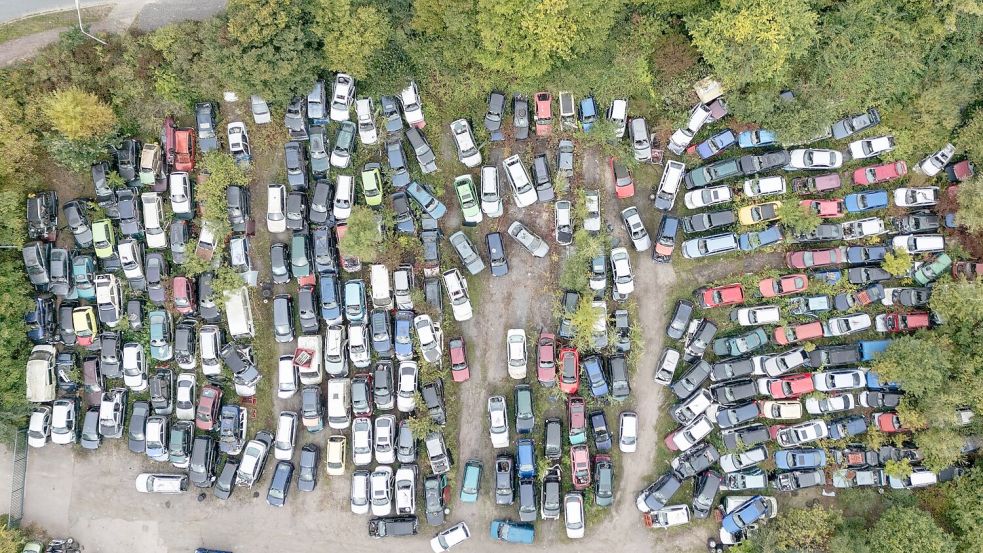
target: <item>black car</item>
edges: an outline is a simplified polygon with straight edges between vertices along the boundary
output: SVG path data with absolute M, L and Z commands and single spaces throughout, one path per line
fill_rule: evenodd
M 625 355 L 617 354 L 610 357 L 608 363 L 608 368 L 610 379 L 611 398 L 616 401 L 623 401 L 629 398 L 630 392 L 628 365 Z
M 293 464 L 289 461 L 282 460 L 277 463 L 268 491 L 267 498 L 267 503 L 272 506 L 277 507 L 282 507 L 286 502 L 287 497 L 294 470 Z
M 273 282 L 277 284 L 287 284 L 290 280 L 290 254 L 287 244 L 278 242 L 271 245 L 271 270 Z
M 540 154 L 534 157 L 531 169 L 531 176 L 540 202 L 548 202 L 553 200 L 555 196 L 550 169 L 546 154 Z
M 146 444 L 146 437 L 145 433 L 146 421 L 150 414 L 150 405 L 145 401 L 137 401 L 133 403 L 128 424 L 128 447 L 131 452 L 141 454 L 145 452 Z
M 614 465 L 607 456 L 597 456 L 595 459 L 594 472 L 594 500 L 596 505 L 602 507 L 609 507 L 613 504 L 614 484 Z
M 286 219 L 286 226 L 288 230 L 299 232 L 305 231 L 307 227 L 307 196 L 305 192 L 299 191 L 289 193 L 287 198 L 285 211 Z
M 189 236 L 188 229 L 189 222 L 186 220 L 176 219 L 171 222 L 169 228 L 170 248 L 172 261 L 177 264 L 183 264 L 186 260 L 186 253 Z
M 198 324 L 195 319 L 187 318 L 182 318 L 175 327 L 174 336 L 174 358 L 178 365 L 183 368 L 195 368 L 198 339 Z
M 390 197 L 391 206 L 393 210 L 395 227 L 396 232 L 407 235 L 416 235 L 416 225 L 412 209 L 411 209 L 408 196 L 404 191 L 401 190 L 393 193 Z
M 393 369 L 392 362 L 384 359 L 376 362 L 373 372 L 373 400 L 377 409 L 384 410 L 388 410 L 393 408 L 395 401 L 395 395 L 393 385 Z
M 588 413 L 596 449 L 599 452 L 605 453 L 610 451 L 612 444 L 604 411 L 599 410 Z
M 529 134 L 529 123 L 528 100 L 520 95 L 516 94 L 513 99 L 513 122 L 515 139 L 520 140 L 524 140 L 528 138 Z
M 893 278 L 891 274 L 880 267 L 872 266 L 870 267 L 855 267 L 848 269 L 847 274 L 848 279 L 851 284 L 860 285 L 884 281 Z
M 156 415 L 170 415 L 173 411 L 173 404 L 175 380 L 174 372 L 168 368 L 158 368 L 154 374 L 150 376 L 149 383 L 150 403 Z
M 330 182 L 325 179 L 318 179 L 315 182 L 309 205 L 308 219 L 311 224 L 319 225 L 323 225 L 327 224 L 332 214 L 333 200 L 333 188 Z
M 311 233 L 313 244 L 314 262 L 315 270 L 319 275 L 338 274 L 338 254 L 333 231 L 326 227 L 315 227 Z
M 722 430 L 721 435 L 725 448 L 732 450 L 739 449 L 746 449 L 771 440 L 768 428 L 764 425 L 759 423 L 753 423 L 741 427 Z
M 746 155 L 739 158 L 738 163 L 741 171 L 744 175 L 748 176 L 767 171 L 784 167 L 791 161 L 790 152 L 783 150 L 776 151 L 771 151 L 758 155 Z
M 301 286 L 298 290 L 297 310 L 302 334 L 307 335 L 314 335 L 318 334 L 320 327 L 317 303 L 316 305 L 314 286 L 306 285 L 308 286 Z
M 710 392 L 713 396 L 713 400 L 725 407 L 730 407 L 746 401 L 758 395 L 758 388 L 752 379 L 748 378 L 740 378 L 735 380 L 729 380 L 710 387 Z
M 515 475 L 513 457 L 509 454 L 501 454 L 496 457 L 495 464 L 496 477 L 495 498 L 496 505 L 513 505 L 515 492 L 514 487 Z
M 899 288 L 892 291 L 892 302 L 907 307 L 920 307 L 928 304 L 931 296 L 931 288 Z
M 435 309 L 438 313 L 443 311 L 443 297 L 441 280 L 436 277 L 428 277 L 424 279 L 423 291 L 425 300 L 428 304 Z
M 227 211 L 228 219 L 233 231 L 243 233 L 247 231 L 250 213 L 250 202 L 248 189 L 238 186 L 229 186 L 226 190 L 228 209 Z
M 711 369 L 710 364 L 703 360 L 698 360 L 691 364 L 689 369 L 672 384 L 671 389 L 676 396 L 680 399 L 688 398 L 709 376 Z
M 497 133 L 501 128 L 503 115 L 505 110 L 505 104 L 506 98 L 504 94 L 498 91 L 493 91 L 489 94 L 488 101 L 488 108 L 484 120 L 486 129 L 491 133 Z
M 492 276 L 498 277 L 507 275 L 509 271 L 509 266 L 501 233 L 496 232 L 486 234 L 486 244 L 488 252 L 490 269 Z
M 284 147 L 284 161 L 289 187 L 292 192 L 299 191 L 303 192 L 307 190 L 308 186 L 307 176 L 306 149 L 297 142 L 288 142 Z
M 126 237 L 138 237 L 142 235 L 143 231 L 141 209 L 141 204 L 138 198 L 132 189 L 126 188 L 116 189 L 116 202 L 119 212 L 119 221 L 121 233 Z
M 718 211 L 699 213 L 682 218 L 682 224 L 684 233 L 688 234 L 708 231 L 718 229 L 732 225 L 737 221 L 736 216 L 733 210 Z
M 369 536 L 374 538 L 395 537 L 402 537 L 414 535 L 418 534 L 418 520 L 416 516 L 408 515 L 380 517 L 370 519 L 368 523 L 368 532 Z
M 678 231 L 680 219 L 672 215 L 666 214 L 661 219 L 656 235 L 656 242 L 652 254 L 653 260 L 660 263 L 670 263 L 675 246 L 676 238 Z
M 803 243 L 808 242 L 831 241 L 840 240 L 843 238 L 842 225 L 838 223 L 820 223 L 811 231 L 792 235 L 793 241 Z
M 139 157 L 142 151 L 143 146 L 142 141 L 132 138 L 127 138 L 122 141 L 120 148 L 114 148 L 117 171 L 121 178 L 128 183 L 137 179 L 140 161 Z M 100 195 L 97 187 L 97 200 Z M 101 162 L 108 167 L 106 162 Z
M 227 500 L 231 495 L 234 489 L 236 481 L 236 475 L 240 462 L 236 459 L 228 459 L 223 467 L 222 471 L 216 480 L 213 491 L 215 497 L 222 500 Z
M 403 123 L 398 102 L 395 97 L 384 95 L 380 97 L 380 104 L 383 116 L 386 122 L 385 126 L 388 133 L 395 133 L 403 130 Z
M 628 353 L 631 348 L 631 330 L 630 315 L 627 309 L 617 309 L 613 315 L 613 319 L 615 334 L 615 349 L 621 353 Z
M 308 492 L 314 490 L 317 484 L 320 453 L 319 447 L 315 444 L 309 443 L 302 447 L 299 462 L 299 472 L 297 482 L 298 490 Z
M 100 333 L 98 341 L 100 345 L 100 356 L 99 367 L 104 377 L 109 378 L 122 378 L 121 365 L 121 357 L 120 332 L 107 331 Z
M 431 418 L 439 425 L 443 426 L 446 422 L 446 412 L 443 394 L 443 382 L 440 378 L 434 381 L 426 384 L 421 387 L 421 394 Z
M 517 434 L 526 434 L 531 433 L 535 424 L 535 416 L 533 410 L 532 388 L 526 384 L 517 384 L 514 389 L 515 411 L 515 428 Z
M 702 475 L 698 476 L 693 487 L 693 496 L 692 507 L 693 515 L 697 518 L 706 518 L 709 514 L 715 503 L 715 498 L 719 491 L 721 482 L 721 478 L 715 471 L 706 471 Z
M 167 262 L 163 255 L 159 253 L 151 253 L 146 256 L 145 265 L 146 290 L 148 295 L 148 299 L 155 305 L 162 306 L 167 302 L 167 292 L 164 281 L 167 279 Z
M 212 280 L 215 275 L 211 272 L 205 272 L 200 275 L 197 282 L 198 312 L 203 321 L 210 324 L 218 323 L 221 317 L 221 312 L 214 300 L 213 293 Z
M 446 474 L 427 476 L 424 481 L 424 490 L 425 512 L 427 520 L 430 525 L 436 526 L 443 525 L 445 518 L 445 507 L 449 499 L 450 494 L 450 490 Z
M 190 480 L 196 487 L 203 488 L 211 487 L 216 478 L 215 473 L 215 459 L 218 448 L 218 444 L 211 435 L 195 436 L 191 452 L 189 468 L 188 468 Z
M 415 463 L 417 456 L 417 442 L 407 419 L 404 419 L 399 422 L 397 434 L 396 447 L 396 455 L 398 463 Z
M 666 329 L 666 333 L 668 337 L 678 340 L 682 338 L 686 332 L 694 311 L 694 304 L 687 300 L 679 300 L 677 303 L 671 319 Z

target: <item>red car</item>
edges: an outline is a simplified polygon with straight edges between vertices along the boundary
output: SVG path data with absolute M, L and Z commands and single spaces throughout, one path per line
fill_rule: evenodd
M 884 332 L 896 333 L 916 330 L 930 327 L 930 314 L 927 312 L 896 312 L 878 315 L 875 321 L 877 329 Z
M 843 199 L 829 199 L 825 200 L 804 200 L 800 201 L 800 206 L 804 207 L 817 214 L 822 218 L 836 218 L 844 216 L 846 212 L 845 205 Z
M 194 138 L 192 129 L 177 129 L 174 134 L 174 161 L 173 166 L 175 171 L 179 171 L 190 172 L 194 170 Z
M 208 385 L 202 388 L 198 405 L 196 410 L 195 423 L 197 428 L 204 431 L 211 431 L 217 421 L 221 404 L 222 389 L 216 386 Z
M 618 161 L 613 156 L 609 158 L 609 164 L 614 182 L 615 186 L 616 197 L 620 199 L 631 198 L 635 193 L 635 189 L 633 179 L 629 170 L 626 166 Z
M 560 350 L 558 359 L 559 371 L 558 379 L 560 391 L 567 394 L 576 394 L 579 388 L 580 373 L 579 366 L 579 355 L 577 349 L 570 347 L 565 347 Z
M 951 270 L 953 278 L 959 278 L 959 276 L 963 276 L 968 280 L 972 280 L 983 274 L 983 263 L 962 261 L 954 262 Z
M 892 411 L 893 412 L 886 412 L 874 413 L 872 416 L 872 423 L 878 427 L 882 432 L 889 433 L 907 432 L 909 430 L 902 426 L 900 419 L 897 413 Z
M 572 480 L 573 484 L 575 490 L 583 490 L 590 486 L 591 482 L 591 475 L 589 449 L 586 444 L 572 446 L 570 452 Z
M 571 396 L 568 402 L 568 414 L 569 440 L 571 444 L 582 444 L 586 442 L 586 406 L 585 399 L 579 396 Z
M 774 379 L 768 379 L 767 384 L 767 392 L 775 399 L 793 399 L 812 392 L 815 390 L 813 382 L 812 373 L 798 373 Z
M 449 340 L 448 344 L 449 348 L 451 364 L 452 378 L 454 382 L 464 382 L 470 379 L 470 372 L 467 359 L 465 340 L 461 337 L 457 337 Z
M 172 282 L 174 293 L 174 304 L 177 311 L 182 314 L 190 314 L 196 311 L 194 284 L 192 278 L 183 276 L 179 276 L 174 278 Z
M 853 174 L 853 180 L 855 184 L 862 185 L 867 185 L 881 183 L 897 179 L 907 174 L 907 167 L 905 161 L 898 161 L 896 162 L 889 162 L 877 165 L 865 167 L 855 170 Z
M 742 304 L 744 300 L 744 293 L 741 284 L 734 283 L 715 287 L 703 288 L 696 290 L 696 298 L 703 308 L 710 308 Z
M 541 137 L 547 137 L 551 134 L 552 120 L 551 108 L 552 98 L 550 92 L 540 92 L 535 94 L 535 128 L 536 136 Z
M 537 351 L 538 358 L 537 363 L 537 378 L 540 384 L 545 387 L 551 387 L 555 385 L 556 381 L 556 343 L 554 334 L 542 332 L 538 340 Z
M 800 273 L 781 276 L 778 278 L 768 278 L 759 282 L 759 290 L 763 297 L 775 297 L 788 295 L 805 291 L 808 286 L 807 275 Z
M 790 252 L 786 254 L 785 260 L 788 267 L 796 269 L 804 269 L 841 264 L 847 262 L 846 250 L 845 246 L 836 248 L 821 250 L 809 250 Z
M 781 326 L 774 329 L 774 339 L 776 343 L 783 345 L 823 337 L 823 330 L 821 321 L 816 321 L 808 323 L 788 326 Z

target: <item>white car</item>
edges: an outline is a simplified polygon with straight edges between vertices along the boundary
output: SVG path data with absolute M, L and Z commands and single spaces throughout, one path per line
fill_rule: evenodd
M 899 188 L 894 190 L 894 202 L 896 206 L 903 207 L 920 207 L 933 206 L 938 202 L 939 196 L 939 188 L 934 186 L 922 187 Z
M 187 490 L 188 486 L 188 476 L 185 474 L 163 474 L 141 473 L 136 478 L 135 483 L 135 487 L 138 492 L 145 493 L 180 494 Z
M 483 166 L 480 171 L 480 187 L 481 209 L 484 214 L 491 218 L 495 218 L 500 217 L 503 213 L 503 204 L 500 193 L 497 167 L 493 166 Z
M 670 435 L 669 440 L 675 447 L 677 451 L 683 452 L 689 449 L 698 443 L 714 430 L 714 425 L 704 413 L 686 426 L 679 428 Z
M 555 222 L 554 237 L 559 245 L 569 245 L 572 243 L 574 230 L 573 226 L 571 201 L 566 200 L 558 200 L 554 206 Z
M 586 190 L 584 194 L 586 214 L 584 221 L 584 229 L 592 233 L 596 233 L 600 231 L 601 225 L 601 206 L 599 194 L 598 190 Z
M 274 443 L 274 457 L 278 460 L 289 460 L 293 457 L 293 452 L 296 440 L 296 434 L 298 417 L 296 413 L 287 411 L 281 411 L 278 418 Z
M 369 331 L 367 325 L 358 323 L 350 323 L 348 329 L 348 355 L 351 362 L 356 368 L 365 368 L 369 366 L 370 362 L 370 352 Z
M 649 515 L 651 522 L 651 527 L 656 528 L 668 528 L 690 523 L 691 515 L 690 510 L 687 504 L 676 505 L 668 506 L 656 511 L 652 511 Z
M 286 193 L 285 186 L 281 184 L 271 184 L 268 186 L 267 205 L 267 228 L 270 233 L 281 233 L 286 231 L 286 220 L 285 211 Z
M 255 95 L 251 95 L 251 110 L 255 124 L 266 124 L 271 122 L 271 116 L 267 102 L 262 97 Z
M 789 152 L 790 156 L 790 163 L 784 168 L 787 170 L 811 170 L 834 169 L 842 166 L 843 160 L 843 155 L 839 151 L 824 149 L 794 149 Z
M 356 470 L 353 474 L 351 482 L 350 501 L 350 510 L 355 514 L 367 514 L 370 508 L 369 489 L 369 485 L 370 473 L 365 470 Z
M 768 356 L 763 356 L 760 364 L 762 373 L 770 377 L 775 378 L 799 368 L 806 366 L 810 362 L 808 353 L 805 349 L 800 347 L 791 349 L 780 353 Z
M 194 207 L 192 204 L 190 176 L 185 172 L 172 172 L 169 176 L 169 193 L 172 212 L 178 216 L 192 216 L 194 212 Z
M 566 530 L 566 534 L 569 539 L 579 539 L 584 537 L 585 531 L 585 522 L 583 497 L 580 493 L 574 492 L 570 492 L 565 495 L 564 500 L 564 525 Z
M 424 115 L 422 111 L 422 104 L 415 81 L 410 81 L 407 87 L 401 90 L 399 97 L 400 102 L 406 122 L 411 126 L 419 128 L 423 128 L 425 125 Z
M 887 231 L 884 221 L 879 217 L 869 217 L 841 223 L 841 234 L 843 240 L 856 240 L 880 235 L 886 233 Z
M 863 159 L 878 156 L 894 149 L 895 145 L 894 137 L 887 135 L 858 140 L 848 144 L 848 149 L 853 159 Z
M 808 413 L 814 415 L 822 415 L 851 410 L 857 405 L 854 396 L 850 393 L 842 393 L 822 398 L 810 397 L 805 400 L 805 408 Z
M 462 521 L 441 531 L 431 539 L 430 544 L 433 553 L 441 553 L 449 550 L 453 547 L 467 540 L 470 536 L 470 532 L 466 523 Z
M 823 324 L 824 335 L 828 337 L 836 337 L 849 335 L 869 329 L 872 325 L 872 320 L 869 314 L 863 313 L 856 313 L 854 314 L 836 317 L 832 317 Z
M 416 470 L 407 466 L 403 466 L 397 470 L 395 474 L 394 493 L 396 515 L 414 515 L 416 508 L 415 500 L 416 482 Z
M 895 250 L 905 250 L 911 253 L 922 253 L 939 252 L 944 250 L 945 241 L 943 236 L 939 234 L 925 234 L 921 235 L 911 234 L 895 236 L 892 240 L 892 245 Z
M 865 371 L 861 369 L 844 369 L 838 370 L 819 372 L 813 373 L 813 383 L 816 390 L 823 392 L 833 392 L 850 390 L 859 388 L 863 388 L 866 384 L 866 378 Z
M 754 326 L 777 323 L 781 317 L 780 308 L 777 306 L 754 306 L 756 307 L 736 308 L 731 313 L 731 320 L 735 321 L 742 326 Z
M 430 363 L 437 363 L 441 357 L 441 336 L 438 328 L 431 319 L 429 315 L 423 314 L 416 316 L 413 321 L 413 325 L 417 335 L 420 345 L 421 352 L 425 360 Z
M 953 144 L 947 143 L 942 149 L 935 153 L 928 156 L 919 162 L 916 166 L 916 170 L 927 176 L 931 177 L 937 174 L 948 164 L 955 152 L 955 148 Z
M 407 360 L 400 363 L 398 370 L 398 387 L 396 405 L 398 411 L 407 413 L 412 412 L 416 409 L 416 399 L 418 376 L 418 366 L 416 362 Z
M 377 143 L 378 139 L 378 134 L 375 122 L 375 111 L 373 101 L 371 97 L 366 97 L 355 100 L 355 106 L 359 136 L 361 142 L 365 145 L 371 145 Z
M 508 234 L 523 246 L 529 253 L 535 257 L 545 257 L 549 251 L 549 247 L 545 240 L 530 231 L 525 225 L 518 221 L 514 221 L 508 228 Z
M 787 184 L 785 178 L 781 176 L 770 176 L 744 180 L 743 187 L 744 193 L 749 197 L 758 197 L 782 194 L 786 193 L 787 189 Z
M 232 122 L 227 125 L 227 139 L 230 153 L 236 161 L 243 160 L 248 160 L 251 156 L 248 134 L 245 124 L 241 122 Z
M 391 467 L 385 466 L 377 466 L 370 476 L 370 491 L 371 511 L 374 516 L 388 516 L 392 511 L 392 493 L 393 471 Z
M 814 419 L 781 429 L 777 433 L 776 440 L 780 446 L 786 448 L 800 445 L 821 439 L 827 438 L 829 434 L 827 423 L 821 419 Z
M 730 202 L 732 199 L 731 189 L 725 185 L 719 185 L 690 191 L 685 193 L 684 198 L 684 205 L 689 209 L 694 210 L 714 205 Z
M 614 286 L 614 292 L 618 295 L 624 297 L 630 294 L 634 291 L 634 283 L 632 269 L 627 249 L 623 247 L 619 247 L 611 250 L 610 257 L 610 262 Z
M 621 213 L 622 222 L 629 236 L 636 251 L 640 252 L 648 250 L 651 246 L 651 239 L 642 221 L 637 207 L 632 206 L 623 210 Z
M 278 378 L 277 397 L 281 399 L 286 399 L 294 396 L 299 388 L 298 378 L 298 374 L 293 362 L 294 358 L 293 355 L 281 355 L 278 361 Z
M 28 433 L 28 445 L 32 447 L 39 448 L 46 445 L 51 429 L 51 408 L 47 406 L 40 406 L 33 409 L 29 420 Z
M 131 342 L 124 344 L 122 352 L 122 368 L 124 384 L 133 391 L 138 393 L 147 389 L 149 383 L 146 366 L 145 352 L 142 344 Z
M 482 161 L 482 157 L 476 145 L 470 125 L 464 118 L 453 121 L 450 125 L 457 149 L 459 159 L 466 167 L 471 168 L 478 167 Z
M 395 450 L 394 445 L 396 429 L 396 421 L 394 415 L 380 415 L 375 418 L 374 427 L 374 435 L 373 446 L 376 462 L 383 464 L 391 464 L 395 463 Z
M 796 420 L 802 418 L 802 406 L 800 402 L 796 400 L 784 400 L 780 401 L 770 400 L 760 402 L 760 412 L 762 417 L 777 420 Z
M 175 408 L 175 413 L 177 420 L 186 421 L 193 421 L 195 417 L 196 379 L 195 373 L 179 372 L 176 381 Z
M 720 457 L 718 462 L 722 470 L 726 473 L 732 473 L 760 464 L 769 458 L 768 448 L 764 445 L 759 445 L 742 452 L 725 454 Z
M 348 355 L 346 354 L 347 342 L 345 335 L 345 327 L 339 324 L 332 324 L 327 328 L 325 336 L 324 355 L 324 369 L 329 375 L 336 376 L 342 376 L 348 374 Z
M 354 197 L 354 177 L 350 175 L 338 175 L 335 190 L 335 195 L 332 212 L 337 220 L 347 220 L 351 213 Z
M 146 444 L 145 451 L 148 457 L 153 460 L 166 463 L 169 459 L 169 453 L 167 445 L 168 441 L 168 437 L 169 417 L 164 415 L 153 415 L 148 418 L 145 427 Z
M 527 374 L 527 341 L 525 329 L 509 329 L 507 332 L 507 352 L 508 374 L 510 378 L 518 380 L 524 379 Z
M 354 466 L 365 466 L 371 464 L 373 457 L 373 427 L 371 419 L 367 417 L 355 417 L 352 423 L 352 458 Z
M 354 99 L 355 91 L 355 81 L 349 74 L 340 73 L 336 75 L 332 90 L 332 98 L 330 108 L 330 120 L 335 122 L 350 121 L 350 108 Z
M 538 195 L 527 171 L 519 155 L 515 154 L 507 158 L 502 161 L 503 170 L 512 190 L 516 207 L 523 208 L 534 204 L 538 199 Z
M 637 414 L 627 410 L 619 415 L 619 448 L 622 453 L 631 453 L 635 452 L 637 448 L 638 433 L 638 423 Z
M 77 439 L 77 415 L 76 404 L 73 400 L 65 399 L 58 399 L 53 402 L 51 420 L 51 425 L 50 434 L 52 443 L 60 445 L 65 445 L 75 443 Z
M 490 396 L 487 401 L 487 407 L 490 424 L 489 429 L 492 445 L 495 449 L 509 447 L 509 426 L 506 399 L 502 396 Z

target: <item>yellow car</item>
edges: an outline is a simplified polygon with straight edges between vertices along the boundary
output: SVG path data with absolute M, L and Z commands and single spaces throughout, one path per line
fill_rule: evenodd
M 771 221 L 779 219 L 778 211 L 782 204 L 778 201 L 770 202 L 743 207 L 738 212 L 738 218 L 741 225 L 751 225 L 757 223 Z
M 95 310 L 92 306 L 75 307 L 72 313 L 72 320 L 78 346 L 88 347 L 92 345 L 98 332 L 97 320 Z
M 363 168 L 361 175 L 362 188 L 367 206 L 379 206 L 382 202 L 382 181 L 380 167 L 380 163 L 367 163 Z
M 329 476 L 339 476 L 345 474 L 346 462 L 346 437 L 342 435 L 333 435 L 328 438 L 326 460 L 326 471 Z
M 116 240 L 111 222 L 107 219 L 102 219 L 93 223 L 92 227 L 93 241 L 96 257 L 100 259 L 104 259 L 111 258 L 115 253 Z

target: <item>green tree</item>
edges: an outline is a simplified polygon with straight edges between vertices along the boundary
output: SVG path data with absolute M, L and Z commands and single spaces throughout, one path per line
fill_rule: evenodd
M 948 340 L 930 333 L 920 333 L 914 336 L 904 336 L 894 339 L 885 352 L 878 356 L 871 367 L 882 380 L 899 382 L 906 393 L 915 398 L 923 397 L 942 389 L 950 378 L 953 355 L 952 346 Z
M 693 43 L 702 53 L 717 75 L 727 87 L 737 89 L 749 84 L 766 83 L 785 84 L 795 65 L 806 57 L 817 35 L 817 15 L 806 0 L 724 0 L 719 9 L 705 16 L 692 18 L 688 23 Z
M 925 457 L 923 461 L 924 466 L 934 471 L 939 471 L 956 463 L 962 456 L 962 449 L 965 444 L 965 438 L 956 431 L 948 428 L 929 428 L 916 432 L 914 437 L 920 451 Z
M 339 244 L 339 249 L 343 251 L 344 255 L 355 256 L 366 262 L 373 262 L 378 255 L 382 242 L 382 236 L 379 231 L 379 223 L 376 213 L 368 207 L 362 206 L 354 206 L 347 222 L 347 230 Z
M 808 233 L 816 229 L 822 221 L 821 217 L 811 208 L 802 206 L 796 201 L 787 201 L 782 203 L 777 212 L 783 227 L 796 234 L 803 234 Z
M 906 249 L 900 249 L 886 253 L 883 261 L 881 265 L 882 269 L 895 276 L 900 276 L 904 275 L 911 269 L 913 262 L 911 254 Z
M 964 126 L 958 130 L 954 143 L 958 149 L 964 151 L 969 159 L 974 160 L 979 160 L 983 159 L 983 108 L 976 108 L 969 116 Z
M 4 152 L 0 159 L 0 182 L 5 191 L 17 186 L 23 181 L 19 178 L 14 177 L 20 173 L 26 173 L 31 171 L 37 159 L 36 153 L 38 142 L 34 134 L 30 132 L 29 127 L 23 124 L 24 120 L 23 110 L 12 100 L 8 98 L 0 98 L 0 152 Z
M 928 513 L 912 507 L 894 507 L 885 512 L 869 531 L 867 541 L 871 550 L 881 553 L 908 553 L 914 551 L 921 553 L 951 553 L 954 548 L 953 538 L 938 525 Z
M 428 415 L 414 415 L 407 418 L 407 423 L 414 437 L 419 440 L 423 440 L 431 433 L 439 431 L 440 429 L 439 425 Z
M 16 186 L 9 189 L 0 189 L 0 245 L 7 246 L 13 245 L 19 247 L 27 240 L 26 218 L 24 212 L 24 194 L 16 189 Z
M 218 234 L 223 236 L 229 232 L 226 191 L 229 186 L 247 186 L 249 182 L 250 171 L 235 163 L 232 155 L 222 152 L 215 151 L 204 154 L 200 161 L 201 171 L 207 177 L 196 188 L 197 199 L 201 205 L 203 219 L 208 221 L 214 228 L 218 229 Z
M 782 511 L 775 520 L 764 527 L 764 531 L 760 541 L 765 551 L 793 552 L 825 551 L 828 544 L 842 522 L 842 513 L 838 510 L 828 508 L 824 506 L 817 506 L 809 508 L 794 508 Z
M 885 474 L 898 478 L 903 478 L 912 474 L 912 469 L 910 461 L 908 459 L 904 459 L 897 461 L 893 459 L 890 459 L 885 462 Z
M 959 209 L 958 216 L 960 224 L 964 226 L 971 232 L 978 232 L 983 231 L 983 175 L 979 175 L 974 178 L 966 182 L 960 184 L 958 193 Z
M 376 7 L 369 5 L 353 7 L 350 0 L 318 0 L 314 12 L 315 18 L 314 33 L 321 39 L 326 67 L 333 71 L 349 73 L 357 79 L 368 77 L 371 69 L 370 65 L 374 56 L 385 47 L 390 38 L 391 28 L 384 14 Z
M 117 120 L 112 108 L 94 94 L 73 86 L 66 89 L 55 91 L 44 103 L 43 109 L 53 128 L 57 131 L 66 139 L 72 141 L 84 141 L 93 139 L 104 138 L 115 130 L 117 124 Z
M 0 439 L 6 440 L 13 436 L 13 430 L 24 425 L 30 406 L 26 401 L 25 368 L 27 359 L 32 347 L 25 334 L 24 314 L 33 307 L 33 301 L 28 292 L 31 287 L 25 275 L 19 251 L 4 250 L 0 252 L 0 364 L 8 369 L 0 372 Z M 18 203 L 18 208 L 22 208 L 22 204 Z
M 579 302 L 578 307 L 571 317 L 571 323 L 573 334 L 571 342 L 579 351 L 586 351 L 594 349 L 593 344 L 594 340 L 593 336 L 594 326 L 599 316 L 603 315 L 600 308 L 595 308 L 590 301 L 583 300 Z
M 971 332 L 978 323 L 983 322 L 983 281 L 979 280 L 968 281 L 964 279 L 956 280 L 944 279 L 934 285 L 929 307 L 948 324 L 943 328 L 950 334 L 963 330 Z
M 942 493 L 947 501 L 948 507 L 945 512 L 945 517 L 956 535 L 959 545 L 958 552 L 963 553 L 976 553 L 983 550 L 983 465 L 977 465 L 965 473 L 962 477 L 949 482 L 942 487 Z

